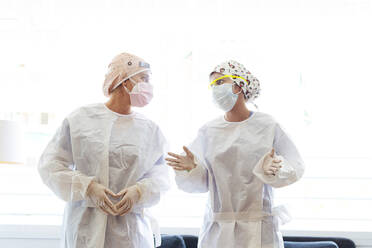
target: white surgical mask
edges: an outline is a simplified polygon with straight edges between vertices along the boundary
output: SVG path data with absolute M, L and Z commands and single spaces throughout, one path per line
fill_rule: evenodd
M 226 112 L 230 111 L 234 106 L 235 105 L 238 98 L 238 94 L 234 94 L 233 91 L 233 84 L 227 83 L 220 85 L 216 85 L 212 87 L 212 91 L 213 101 L 219 108 Z

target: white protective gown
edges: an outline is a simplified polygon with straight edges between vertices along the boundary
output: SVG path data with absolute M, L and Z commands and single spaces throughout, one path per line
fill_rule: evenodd
M 176 171 L 176 181 L 179 188 L 187 192 L 208 192 L 208 199 L 203 224 L 199 236 L 198 248 L 224 248 L 228 247 L 241 248 L 284 248 L 281 234 L 279 230 L 279 224 L 287 222 L 289 217 L 284 206 L 273 206 L 273 187 L 281 187 L 291 184 L 300 179 L 304 172 L 304 164 L 294 144 L 276 121 L 270 115 L 255 111 L 249 118 L 241 122 L 228 122 L 222 117 L 205 124 L 199 131 L 196 139 L 188 147 L 197 159 L 197 167 L 190 171 Z M 272 147 L 283 161 L 281 171 L 275 176 L 265 176 L 262 169 L 262 158 L 272 150 Z
M 69 248 L 114 248 L 119 247 L 134 248 L 143 248 L 154 247 L 153 231 L 151 229 L 154 220 L 145 209 L 159 203 L 161 193 L 169 189 L 169 174 L 164 159 L 167 149 L 167 143 L 158 126 L 140 114 L 135 112 L 129 115 L 121 115 L 111 111 L 104 104 L 100 103 L 82 107 L 70 114 L 65 120 L 41 156 L 38 168 L 43 181 L 58 197 L 67 202 L 64 215 L 62 247 Z M 88 184 L 94 179 L 116 193 L 123 189 L 138 183 L 142 192 L 142 197 L 129 213 L 123 216 L 107 216 L 94 206 L 92 202 L 85 197 Z

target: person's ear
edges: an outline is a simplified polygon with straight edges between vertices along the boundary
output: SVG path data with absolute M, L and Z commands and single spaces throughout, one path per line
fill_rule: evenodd
M 127 88 L 127 84 L 125 80 L 124 82 L 122 82 L 120 86 L 118 87 L 120 87 L 120 91 L 124 94 L 126 93 L 126 89 L 124 88 Z
M 242 101 L 245 102 L 245 98 L 243 92 L 242 91 L 239 93 L 239 97 L 242 98 Z
M 135 85 L 131 82 L 132 81 L 128 79 L 124 81 L 123 84 L 123 88 L 125 86 L 130 92 L 134 86 Z
M 242 92 L 243 94 L 242 89 L 242 88 L 235 84 L 234 84 L 233 88 L 234 86 L 234 93 L 238 95 L 240 95 Z

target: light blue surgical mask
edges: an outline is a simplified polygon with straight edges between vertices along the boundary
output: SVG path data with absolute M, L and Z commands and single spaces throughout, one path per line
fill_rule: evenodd
M 236 103 L 238 98 L 238 94 L 233 93 L 233 84 L 227 83 L 220 85 L 216 85 L 212 87 L 212 93 L 213 101 L 216 105 L 218 107 L 224 111 L 227 112 L 231 110 L 234 106 Z

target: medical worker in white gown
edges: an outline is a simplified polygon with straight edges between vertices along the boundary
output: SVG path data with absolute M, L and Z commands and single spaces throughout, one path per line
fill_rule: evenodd
M 203 223 L 199 236 L 198 248 L 284 248 L 282 237 L 278 226 L 288 221 L 290 217 L 284 206 L 273 206 L 273 194 L 274 188 L 284 187 L 293 183 L 300 179 L 304 172 L 304 164 L 298 151 L 293 143 L 281 126 L 270 115 L 260 112 L 252 112 L 244 105 L 248 101 L 252 102 L 260 94 L 260 83 L 243 65 L 235 61 L 231 60 L 218 65 L 210 75 L 210 81 L 213 99 L 217 106 L 226 114 L 207 123 L 199 129 L 197 137 L 188 147 L 184 147 L 185 153 L 179 154 L 169 153 L 170 157 L 166 158 L 169 164 L 176 172 L 176 181 L 179 188 L 184 191 L 193 193 L 208 192 L 208 200 Z
M 126 53 L 122 53 L 115 57 L 110 65 L 103 87 L 104 94 L 110 98 L 108 102 L 90 105 L 79 108 L 67 116 L 40 158 L 38 169 L 43 181 L 58 197 L 67 202 L 64 215 L 62 247 L 69 248 L 145 248 L 154 247 L 154 233 L 159 246 L 159 233 L 150 227 L 156 227 L 154 220 L 145 209 L 158 203 L 162 192 L 166 191 L 169 187 L 169 180 L 168 169 L 164 160 L 167 150 L 166 141 L 159 128 L 156 124 L 141 114 L 132 111 L 132 106 L 142 107 L 149 103 L 152 97 L 152 86 L 149 81 L 151 73 L 149 64 L 139 57 Z

